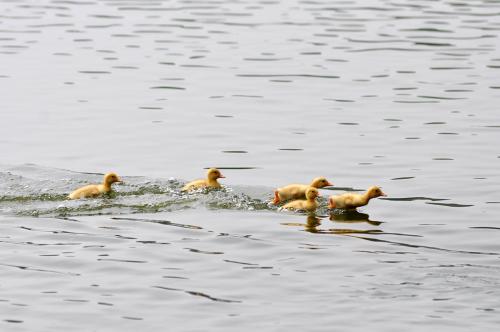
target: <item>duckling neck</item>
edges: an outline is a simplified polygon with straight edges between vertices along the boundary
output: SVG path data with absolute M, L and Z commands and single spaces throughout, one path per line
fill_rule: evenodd
M 311 198 L 313 199 L 307 199 L 307 201 L 305 205 L 307 210 L 312 209 L 316 209 L 317 207 L 317 203 L 315 198 Z
M 208 178 L 207 181 L 210 186 L 214 186 L 213 185 L 217 186 L 219 184 L 217 180 L 218 179 L 212 179 Z
M 364 205 L 368 204 L 368 203 L 371 198 L 368 191 L 364 193 L 361 197 L 362 202 Z

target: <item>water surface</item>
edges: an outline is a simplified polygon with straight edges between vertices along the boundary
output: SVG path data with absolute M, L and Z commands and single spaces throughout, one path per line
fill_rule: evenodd
M 0 324 L 1 331 L 136 329 L 159 330 L 169 326 L 185 331 L 250 329 L 331 331 L 333 325 L 352 332 L 369 327 L 376 330 L 485 330 L 499 325 L 499 215 L 500 119 L 495 109 L 500 97 L 498 41 L 500 4 L 495 1 L 267 1 L 20 1 L 0 2 L 0 151 L 0 243 L 1 247 Z M 314 216 L 282 212 L 267 204 L 273 188 L 292 182 L 307 182 L 322 174 L 337 186 L 322 191 L 321 207 Z M 390 196 L 375 200 L 357 213 L 330 212 L 325 208 L 327 195 L 365 188 L 377 184 Z M 126 182 L 104 199 L 68 201 L 65 195 L 82 184 L 99 181 L 106 171 L 116 171 Z M 206 167 L 222 168 L 224 191 L 183 194 L 179 190 L 186 180 L 203 176 Z

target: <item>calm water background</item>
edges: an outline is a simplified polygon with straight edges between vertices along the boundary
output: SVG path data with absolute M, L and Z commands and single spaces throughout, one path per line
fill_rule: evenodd
M 193 331 L 220 330 L 320 331 L 373 329 L 378 331 L 423 330 L 483 331 L 500 325 L 500 191 L 500 117 L 497 110 L 500 99 L 500 1 L 117 1 L 10 0 L 0 2 L 0 327 L 2 331 L 180 330 Z M 357 214 L 331 213 L 323 206 L 314 217 L 280 212 L 266 204 L 274 187 L 291 182 L 306 182 L 322 174 L 337 185 L 322 196 L 381 184 L 389 198 L 375 200 Z M 110 169 L 125 177 L 126 184 L 118 186 L 116 195 L 100 200 L 66 201 L 67 192 L 85 183 L 98 181 Z M 225 191 L 185 195 L 178 192 L 184 180 L 200 177 L 210 165 L 223 169 Z

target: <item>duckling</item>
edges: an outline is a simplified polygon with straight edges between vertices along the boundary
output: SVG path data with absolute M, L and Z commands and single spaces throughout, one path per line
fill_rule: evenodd
M 315 211 L 318 206 L 318 202 L 317 204 L 316 199 L 320 195 L 318 189 L 313 187 L 309 187 L 306 191 L 306 200 L 295 200 L 284 205 L 282 209 L 299 210 L 303 210 L 311 212 L 311 211 Z
M 107 173 L 104 177 L 103 184 L 94 184 L 85 186 L 78 189 L 69 194 L 69 199 L 78 199 L 98 196 L 102 194 L 109 193 L 111 190 L 111 185 L 116 182 L 122 182 L 118 175 L 114 173 Z
M 187 191 L 206 187 L 213 188 L 221 188 L 220 182 L 219 184 L 217 180 L 219 178 L 225 178 L 218 169 L 214 168 L 210 168 L 207 173 L 207 179 L 202 179 L 193 181 L 186 184 L 182 189 L 182 191 Z
M 274 197 L 273 204 L 277 205 L 282 201 L 293 199 L 302 199 L 306 197 L 306 190 L 310 187 L 321 188 L 334 185 L 328 181 L 325 177 L 318 177 L 312 180 L 311 185 L 299 184 L 291 184 L 281 188 L 278 188 L 274 193 Z
M 370 199 L 382 196 L 387 196 L 380 188 L 376 186 L 372 186 L 363 194 L 358 194 L 348 193 L 340 195 L 334 195 L 329 197 L 328 203 L 328 207 L 332 209 L 336 208 L 343 209 L 355 209 L 359 207 L 367 205 Z

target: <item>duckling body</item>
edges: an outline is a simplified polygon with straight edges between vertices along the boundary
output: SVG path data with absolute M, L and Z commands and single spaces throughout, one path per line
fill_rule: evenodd
M 318 206 L 318 202 L 317 204 L 316 199 L 319 195 L 319 190 L 313 187 L 308 187 L 305 194 L 306 198 L 305 200 L 295 200 L 284 205 L 283 207 L 284 209 L 297 210 L 295 211 L 302 210 L 311 212 L 316 210 Z
M 382 196 L 386 196 L 379 187 L 375 186 L 371 186 L 365 193 L 361 194 L 348 193 L 340 195 L 333 195 L 329 197 L 328 207 L 332 209 L 336 208 L 341 209 L 355 209 L 359 207 L 367 205 L 370 199 Z
M 222 175 L 219 170 L 215 168 L 212 168 L 208 170 L 206 179 L 195 180 L 188 183 L 182 188 L 182 191 L 188 191 L 207 187 L 210 188 L 221 188 L 221 184 L 216 180 L 220 178 L 224 178 L 226 177 Z
M 71 199 L 77 199 L 95 197 L 108 193 L 112 190 L 111 185 L 116 182 L 121 182 L 120 178 L 114 173 L 107 173 L 104 177 L 103 184 L 93 184 L 82 187 L 70 193 L 68 197 Z
M 286 201 L 292 199 L 302 199 L 306 198 L 306 192 L 309 187 L 318 188 L 322 188 L 328 186 L 332 186 L 333 184 L 329 182 L 326 178 L 322 177 L 318 177 L 312 180 L 311 185 L 301 184 L 291 184 L 277 189 L 274 194 L 275 196 L 272 204 L 278 204 L 283 201 Z

